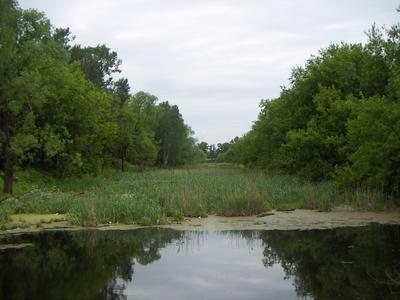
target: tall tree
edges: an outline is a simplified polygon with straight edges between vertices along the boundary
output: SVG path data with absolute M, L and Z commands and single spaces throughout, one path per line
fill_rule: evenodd
M 155 139 L 155 134 L 158 124 L 159 110 L 156 104 L 158 100 L 156 96 L 141 91 L 131 97 L 131 104 L 136 112 L 137 112 L 138 120 L 135 127 L 133 146 L 130 156 L 131 161 L 138 165 L 141 171 L 143 170 L 145 165 L 153 164 L 157 158 L 158 148 Z
M 114 83 L 114 87 L 113 91 L 115 96 L 115 101 L 114 99 L 115 104 L 121 108 L 125 106 L 125 105 L 128 101 L 130 97 L 130 86 L 127 78 L 121 78 Z
M 208 153 L 208 147 L 209 147 L 208 143 L 203 141 L 204 142 L 200 142 L 198 145 L 198 146 L 204 153 L 206 156 Z
M 14 160 L 11 148 L 11 121 L 12 115 L 8 108 L 9 100 L 6 94 L 7 92 L 7 86 L 11 80 L 10 72 L 12 72 L 12 62 L 14 58 L 17 40 L 17 30 L 18 12 L 15 1 L 9 0 L 0 1 L 0 72 L 1 76 L 0 85 L 0 137 L 1 149 L 0 156 L 2 161 L 0 165 L 4 175 L 4 192 L 8 193 L 12 193 L 13 163 Z
M 246 165 L 278 170 L 315 180 L 328 180 L 334 178 L 340 183 L 354 186 L 365 185 L 391 193 L 399 193 L 400 179 L 398 172 L 399 166 L 398 154 L 400 150 L 398 140 L 399 128 L 397 123 L 400 94 L 400 68 L 398 62 L 400 58 L 400 24 L 387 29 L 379 29 L 375 26 L 367 33 L 369 38 L 367 44 L 333 44 L 308 60 L 304 67 L 295 68 L 292 73 L 289 86 L 283 88 L 279 97 L 273 100 L 263 100 L 260 105 L 261 111 L 250 132 L 241 138 L 234 146 L 235 160 Z
M 71 57 L 71 61 L 78 61 L 87 79 L 94 83 L 99 88 L 107 90 L 111 90 L 113 86 L 113 74 L 121 72 L 119 68 L 121 61 L 118 57 L 116 52 L 111 50 L 105 45 L 99 45 L 95 47 L 83 47 L 79 45 L 75 45 L 70 49 Z
M 167 102 L 163 102 L 159 104 L 160 113 L 159 122 L 155 137 L 159 145 L 158 163 L 164 167 L 169 166 L 173 166 L 181 164 L 184 162 L 184 154 L 183 147 L 186 140 L 189 136 L 190 130 L 185 124 L 177 106 L 175 105 L 171 105 Z
M 33 10 L 20 10 L 13 2 L 9 2 L 8 21 L 3 24 L 2 37 L 4 47 L 0 48 L 7 60 L 1 60 L 1 69 L 3 75 L 0 85 L 0 125 L 2 169 L 4 176 L 4 192 L 12 193 L 14 164 L 26 165 L 30 164 L 43 168 L 47 168 L 62 176 L 84 172 L 96 172 L 102 164 L 106 144 L 113 132 L 113 127 L 106 116 L 111 107 L 111 98 L 85 79 L 78 64 L 69 64 L 69 54 L 66 48 L 65 39 L 60 39 L 59 30 L 53 28 L 48 20 L 43 14 Z
M 0 123 L 2 150 L 2 167 L 4 175 L 4 193 L 12 193 L 14 165 L 17 159 L 23 158 L 29 150 L 37 147 L 38 141 L 35 121 L 37 113 L 43 104 L 41 96 L 42 91 L 38 85 L 40 69 L 45 68 L 55 59 L 63 60 L 67 58 L 65 51 L 52 37 L 50 24 L 44 15 L 33 10 L 20 10 L 13 1 L 6 1 L 3 11 L 1 37 L 1 66 L 2 79 L 0 85 Z

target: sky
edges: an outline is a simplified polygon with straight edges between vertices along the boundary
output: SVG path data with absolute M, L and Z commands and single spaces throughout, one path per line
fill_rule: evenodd
M 76 37 L 75 42 L 84 46 L 106 45 L 117 53 L 122 62 L 120 75 L 129 79 L 133 93 L 143 90 L 157 96 L 159 100 L 178 105 L 185 121 L 195 132 L 195 137 L 200 141 L 211 143 L 225 142 L 248 131 L 258 115 L 260 100 L 278 98 L 282 86 L 286 86 L 293 67 L 303 65 L 312 54 L 317 55 L 319 49 L 327 47 L 331 43 L 366 41 L 365 31 L 374 23 L 389 26 L 399 21 L 400 14 L 396 12 L 400 0 L 224 0 L 27 0 L 19 0 L 21 8 L 33 8 L 44 11 L 55 27 L 68 27 Z

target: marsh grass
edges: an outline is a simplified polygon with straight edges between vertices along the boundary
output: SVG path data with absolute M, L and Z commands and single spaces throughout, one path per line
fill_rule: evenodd
M 12 198 L 3 198 L 0 203 L 0 225 L 6 223 L 10 214 L 15 213 L 67 214 L 67 220 L 73 224 L 88 226 L 119 223 L 148 225 L 165 223 L 169 219 L 180 221 L 185 216 L 195 217 L 216 214 L 227 216 L 244 216 L 258 214 L 272 209 L 283 210 L 302 208 L 327 211 L 336 206 L 345 205 L 359 210 L 384 209 L 392 206 L 394 202 L 379 192 L 361 188 L 347 191 L 340 190 L 331 182 L 314 183 L 302 181 L 291 176 L 268 174 L 226 164 L 205 164 L 191 168 L 155 170 L 142 172 L 109 173 L 105 176 L 95 177 L 71 178 L 59 181 L 36 174 L 23 174 L 29 183 L 17 183 L 24 187 L 17 187 L 19 192 Z M 38 183 L 33 180 L 36 175 L 38 179 Z
M 2 226 L 6 224 L 6 223 L 10 221 L 10 215 L 12 211 L 7 209 L 7 208 L 0 206 L 0 226 Z
M 254 215 L 259 214 L 267 210 L 270 210 L 262 196 L 260 191 L 254 184 L 250 182 L 246 182 L 243 186 L 238 186 L 234 187 L 234 189 L 223 194 L 223 196 L 219 206 L 218 205 L 217 214 L 225 216 L 243 216 Z

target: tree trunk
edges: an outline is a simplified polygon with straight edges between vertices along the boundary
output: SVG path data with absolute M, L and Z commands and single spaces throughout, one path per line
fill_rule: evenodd
M 13 155 L 10 142 L 10 137 L 9 120 L 7 117 L 7 113 L 3 112 L 0 112 L 0 128 L 5 138 L 3 144 L 3 155 L 2 168 L 4 175 L 4 181 L 3 192 L 5 193 L 12 194 L 13 188 L 13 179 L 14 175 L 13 170 Z
M 127 150 L 127 148 L 126 147 L 122 147 L 120 152 L 121 156 L 121 171 L 124 172 L 125 170 L 125 161 Z
M 13 160 L 11 148 L 8 141 L 7 140 L 5 146 L 4 144 L 3 159 L 3 163 L 4 181 L 4 185 L 3 192 L 5 193 L 12 194 L 13 190 L 13 180 L 14 176 L 13 167 Z
M 167 152 L 164 152 L 163 155 L 163 166 L 164 168 L 167 167 L 168 163 L 168 158 L 169 156 Z

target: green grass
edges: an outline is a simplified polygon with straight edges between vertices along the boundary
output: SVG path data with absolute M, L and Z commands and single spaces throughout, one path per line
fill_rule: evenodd
M 16 187 L 17 192 L 14 197 L 0 199 L 0 225 L 8 221 L 8 215 L 18 213 L 67 214 L 67 218 L 71 223 L 86 226 L 94 226 L 98 224 L 119 223 L 148 225 L 165 223 L 168 217 L 179 222 L 185 216 L 206 216 L 210 214 L 229 216 L 238 216 L 255 215 L 272 209 L 287 210 L 299 208 L 316 209 L 326 211 L 336 206 L 343 205 L 350 206 L 360 210 L 368 209 L 372 210 L 387 208 L 392 203 L 380 193 L 361 189 L 340 192 L 331 182 L 315 183 L 301 181 L 292 176 L 268 175 L 261 172 L 224 164 L 206 164 L 189 168 L 155 170 L 143 172 L 108 173 L 107 176 L 97 177 L 70 178 L 59 182 L 44 174 L 31 170 L 21 174 L 19 182 Z
M 66 215 L 60 214 L 14 214 L 10 216 L 11 221 L 14 222 L 28 223 L 32 224 L 45 223 L 49 223 L 61 221 L 65 221 L 66 219 Z

